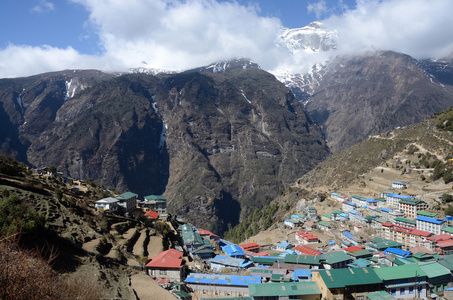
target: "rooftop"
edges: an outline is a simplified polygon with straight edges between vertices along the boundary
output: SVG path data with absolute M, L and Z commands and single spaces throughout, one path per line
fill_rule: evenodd
M 428 217 L 419 215 L 416 219 L 418 221 L 420 221 L 432 223 L 438 225 L 440 225 L 444 223 L 446 221 L 444 220 Z
M 183 253 L 174 249 L 170 249 L 162 252 L 149 262 L 146 266 L 146 267 L 153 268 L 181 268 L 184 264 L 182 259 L 181 258 L 183 254 Z
M 316 282 L 285 282 L 281 283 L 276 283 L 254 284 L 249 284 L 249 292 L 252 297 L 265 297 L 278 296 L 313 295 L 317 295 L 322 294 Z
M 158 195 L 147 195 L 149 196 L 144 196 L 144 199 L 147 200 L 157 200 L 166 201 L 166 198 L 162 197 L 164 196 Z
M 433 278 L 441 276 L 445 276 L 450 274 L 450 271 L 446 268 L 440 264 L 436 262 L 420 262 L 418 264 L 423 271 L 425 272 L 428 277 L 429 278 Z
M 382 281 L 376 274 L 372 268 L 342 268 L 344 269 L 318 270 L 319 274 L 328 288 L 340 288 L 348 286 L 366 285 L 373 284 L 380 284 Z
M 242 286 L 247 286 L 254 283 L 261 283 L 261 277 L 257 276 L 247 276 L 229 275 L 211 274 L 195 273 L 191 273 L 185 280 L 186 283 L 198 284 L 219 285 Z
M 125 200 L 130 199 L 134 197 L 138 197 L 138 194 L 137 194 L 130 192 L 126 192 L 122 194 L 121 194 L 115 198 L 122 200 Z
M 333 264 L 345 261 L 352 260 L 352 258 L 348 255 L 342 251 L 335 251 L 333 252 L 325 253 L 322 255 L 322 259 L 326 259 L 325 260 L 327 264 Z
M 405 265 L 389 267 L 381 268 L 376 268 L 375 271 L 378 276 L 383 280 L 392 280 L 408 278 L 415 278 L 415 276 L 420 277 L 427 276 L 425 272 L 416 264 L 405 264 Z

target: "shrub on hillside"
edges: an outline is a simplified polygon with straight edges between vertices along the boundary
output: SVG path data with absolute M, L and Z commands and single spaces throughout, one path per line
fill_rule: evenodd
M 49 259 L 45 260 L 41 257 L 38 251 L 30 251 L 22 249 L 18 246 L 18 235 L 7 236 L 0 238 L 0 299 L 7 300 L 12 299 L 16 300 L 43 299 L 100 299 L 101 296 L 98 285 L 92 280 L 87 280 L 86 276 L 80 277 L 80 280 L 66 280 L 51 268 L 50 264 L 56 256 L 55 254 L 51 255 Z

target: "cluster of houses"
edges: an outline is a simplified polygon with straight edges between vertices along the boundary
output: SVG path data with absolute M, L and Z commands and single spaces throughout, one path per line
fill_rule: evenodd
M 108 197 L 95 201 L 95 206 L 98 211 L 106 211 L 120 215 L 131 216 L 136 210 L 145 211 L 144 215 L 149 219 L 154 220 L 161 219 L 165 220 L 168 216 L 167 211 L 167 200 L 163 196 L 157 195 L 149 195 L 144 197 L 144 200 L 138 200 L 138 194 L 131 192 L 126 192 L 114 197 Z
M 326 253 L 310 248 L 308 240 L 314 243 L 316 239 L 307 231 L 295 232 L 295 239 L 300 242 L 293 254 L 287 251 L 292 246 L 287 242 L 278 243 L 272 255 L 262 250 L 260 246 L 254 242 L 236 245 L 222 239 L 207 230 L 197 229 L 188 224 L 183 224 L 178 228 L 184 243 L 181 251 L 171 249 L 163 252 L 146 265 L 147 273 L 159 282 L 176 282 L 203 296 L 201 299 L 224 299 L 241 297 L 245 299 L 401 299 L 421 298 L 429 299 L 435 295 L 448 295 L 452 290 L 453 255 L 442 255 L 423 246 L 412 247 L 408 251 L 402 243 L 381 237 L 377 237 L 362 245 L 358 244 Z M 204 270 L 190 272 L 185 266 L 185 261 L 181 258 L 186 255 L 193 257 L 207 266 Z M 179 292 L 179 297 L 185 299 L 192 298 L 187 292 Z M 353 235 L 348 235 L 349 239 L 353 240 Z
M 301 214 L 294 214 L 283 222 L 285 226 L 296 230 L 294 235 L 295 245 L 286 240 L 273 246 L 271 251 L 264 251 L 260 245 L 254 242 L 236 245 L 207 230 L 198 228 L 182 222 L 177 230 L 181 239 L 180 245 L 161 253 L 146 264 L 146 273 L 160 283 L 178 286 L 175 296 L 181 299 L 192 299 L 188 291 L 194 292 L 202 299 L 358 299 L 362 300 L 423 298 L 430 299 L 442 296 L 446 299 L 453 299 L 453 230 L 451 217 L 441 218 L 435 213 L 427 211 L 428 204 L 411 196 L 403 196 L 395 193 L 383 192 L 378 200 L 354 195 L 349 197 L 333 192 L 330 197 L 339 202 L 341 210 L 318 215 L 315 207 L 309 207 Z M 166 215 L 166 200 L 160 196 L 146 196 L 143 201 L 137 201 L 137 195 L 129 192 L 116 197 L 102 199 L 95 202 L 99 209 L 115 210 L 120 209 L 126 214 L 138 207 L 145 208 L 155 216 Z M 334 236 L 325 249 L 316 246 L 322 242 L 312 231 L 316 228 Z M 367 241 L 355 234 L 366 228 L 374 230 L 376 237 Z M 395 181 L 391 187 L 404 188 L 407 184 Z M 197 269 L 187 262 L 194 261 Z

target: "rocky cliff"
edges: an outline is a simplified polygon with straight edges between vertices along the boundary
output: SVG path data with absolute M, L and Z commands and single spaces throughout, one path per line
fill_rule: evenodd
M 326 157 L 329 152 L 319 128 L 315 126 L 291 92 L 273 76 L 252 64 L 235 63 L 215 72 L 208 68 L 176 74 L 158 75 L 134 74 L 115 76 L 95 71 L 68 71 L 17 79 L 0 80 L 0 98 L 6 131 L 2 133 L 2 151 L 38 167 L 52 165 L 71 176 L 83 179 L 91 178 L 106 186 L 113 186 L 122 191 L 131 190 L 141 195 L 165 193 L 170 203 L 170 211 L 183 216 L 195 224 L 221 233 L 253 209 L 276 196 L 280 188 L 292 182 Z

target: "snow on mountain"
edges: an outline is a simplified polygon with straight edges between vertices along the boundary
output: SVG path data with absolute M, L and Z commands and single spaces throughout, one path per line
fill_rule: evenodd
M 282 67 L 270 72 L 279 80 L 292 90 L 298 99 L 302 101 L 315 91 L 322 76 L 322 71 L 325 64 L 318 62 L 324 60 L 313 59 L 315 55 L 319 55 L 323 53 L 334 52 L 337 48 L 337 44 L 338 36 L 336 31 L 324 29 L 322 21 L 315 21 L 304 27 L 293 29 L 286 29 L 278 36 L 277 41 L 278 45 L 288 50 L 293 55 L 299 55 L 298 61 L 302 61 L 306 64 L 313 60 L 313 64 L 309 66 L 308 71 L 303 74 L 294 71 L 289 68 Z
M 291 53 L 293 54 L 302 50 L 308 53 L 312 53 L 332 50 L 336 49 L 337 32 L 333 30 L 325 30 L 321 21 L 315 21 L 304 27 L 293 29 L 286 29 L 278 36 L 277 41 L 278 45 L 287 49 Z

